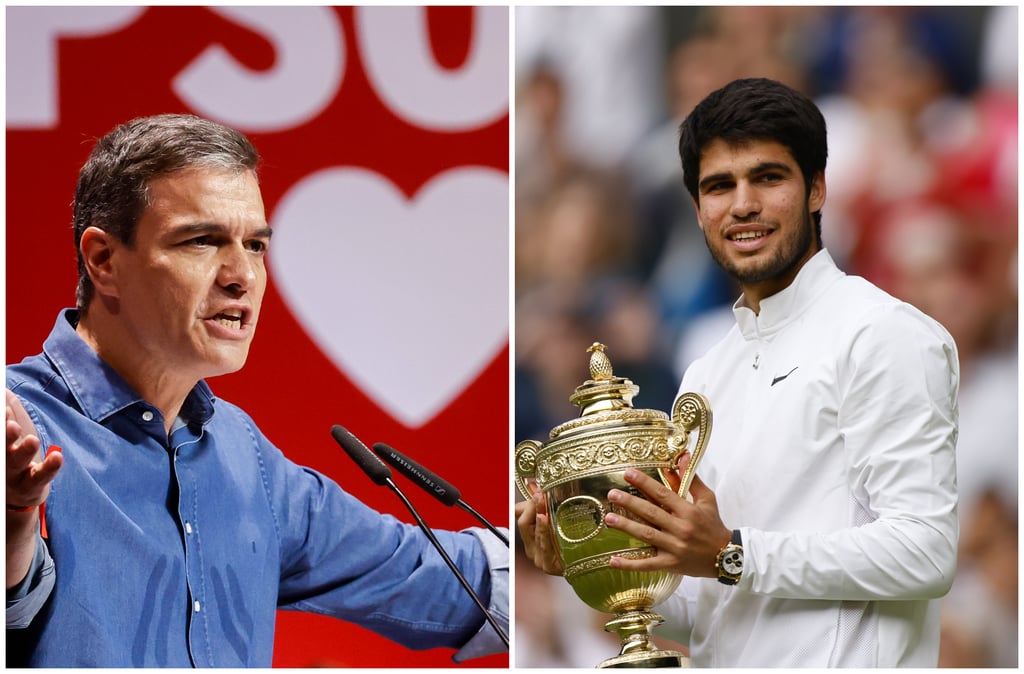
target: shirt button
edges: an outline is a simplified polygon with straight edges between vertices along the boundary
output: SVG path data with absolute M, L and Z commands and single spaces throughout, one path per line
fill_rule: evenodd
M 200 603 L 197 599 L 195 602 L 194 600 L 194 611 L 199 613 L 200 609 Z
M 185 526 L 185 530 L 187 534 L 192 534 L 192 527 L 190 523 L 186 521 Z
M 148 422 L 153 420 L 154 416 L 153 412 L 149 410 L 147 410 L 143 412 L 141 416 L 144 421 Z

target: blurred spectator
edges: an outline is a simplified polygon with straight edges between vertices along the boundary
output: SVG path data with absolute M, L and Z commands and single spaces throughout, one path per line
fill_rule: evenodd
M 566 91 L 565 115 L 561 122 L 567 149 L 588 164 L 616 168 L 624 155 L 659 120 L 662 100 L 657 87 L 661 77 L 661 34 L 658 29 L 658 9 L 653 7 L 627 6 L 522 6 L 515 9 L 515 63 L 517 76 L 530 77 L 540 63 L 556 72 Z
M 618 653 L 619 641 L 617 636 L 604 632 L 603 628 L 609 617 L 590 608 L 579 599 L 563 578 L 543 574 L 521 554 L 516 559 L 516 585 L 535 600 L 516 604 L 516 667 L 533 667 L 592 668 L 602 661 Z
M 961 366 L 959 410 L 958 477 L 961 541 L 958 572 L 952 590 L 943 603 L 944 639 L 940 663 L 944 666 L 1017 666 L 1016 644 L 1018 464 L 1018 399 L 1016 338 L 1017 296 L 1011 281 L 1015 259 L 1005 237 L 947 205 L 935 201 L 901 203 L 879 218 L 870 255 L 879 284 L 938 320 L 950 331 L 957 343 Z

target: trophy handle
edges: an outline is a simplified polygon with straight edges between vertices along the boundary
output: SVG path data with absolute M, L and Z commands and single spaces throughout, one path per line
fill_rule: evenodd
M 537 452 L 542 448 L 542 444 L 534 440 L 524 440 L 516 445 L 515 452 L 515 464 L 516 468 L 515 483 L 518 490 L 523 497 L 528 500 L 532 498 L 532 492 L 526 478 L 535 477 Z
M 698 465 L 704 454 L 712 426 L 712 412 L 707 398 L 699 393 L 689 392 L 678 397 L 673 406 L 671 418 L 677 432 L 672 436 L 671 443 L 678 448 L 672 459 L 673 467 L 682 454 L 688 449 L 689 435 L 694 429 L 699 429 L 697 443 L 687 467 L 683 473 L 677 493 L 682 498 L 686 498 Z M 667 482 L 664 469 L 659 469 L 662 479 Z

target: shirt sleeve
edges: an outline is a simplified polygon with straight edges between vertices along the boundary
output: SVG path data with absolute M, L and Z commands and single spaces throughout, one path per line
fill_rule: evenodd
M 509 548 L 490 532 L 481 528 L 466 529 L 478 539 L 485 553 L 490 573 L 491 592 L 488 610 L 507 636 L 509 628 Z M 506 646 L 488 621 L 466 644 L 453 655 L 453 661 L 458 662 L 506 651 Z M 507 533 L 507 529 L 501 528 Z
M 945 595 L 955 574 L 958 537 L 955 449 L 957 437 L 957 400 L 959 369 L 955 345 L 945 329 L 908 305 L 882 307 L 864 319 L 836 364 L 839 401 L 838 429 L 846 454 L 847 483 L 851 498 L 851 526 L 828 532 L 783 532 L 741 527 L 747 565 L 738 587 L 758 593 L 785 598 L 848 600 L 927 599 Z
M 466 649 L 465 658 L 486 646 L 469 643 L 476 637 L 487 640 L 480 632 L 488 625 L 480 611 L 429 540 L 418 527 L 372 509 L 324 475 L 281 459 L 276 448 L 266 447 L 266 466 L 271 475 L 267 481 L 278 522 L 281 556 L 278 608 L 318 613 L 354 623 L 414 650 L 433 648 Z M 507 623 L 507 550 L 503 571 L 491 562 L 493 551 L 481 543 L 487 539 L 469 532 L 434 529 L 434 535 L 485 605 L 504 606 L 504 619 Z M 505 600 L 492 596 L 492 578 L 504 576 Z
M 25 579 L 18 585 L 7 591 L 6 612 L 7 629 L 22 629 L 28 627 L 51 594 L 55 581 L 55 565 L 47 547 L 41 536 L 37 536 L 34 557 Z

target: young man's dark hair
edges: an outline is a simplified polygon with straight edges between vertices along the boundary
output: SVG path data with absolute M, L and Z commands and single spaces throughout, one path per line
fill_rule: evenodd
M 707 96 L 686 118 L 680 128 L 679 152 L 684 173 L 684 183 L 694 200 L 699 200 L 698 187 L 701 151 L 709 143 L 717 138 L 732 144 L 740 144 L 755 140 L 775 141 L 788 148 L 801 170 L 808 193 L 814 176 L 825 169 L 827 157 L 827 141 L 825 120 L 815 103 L 806 96 L 779 82 L 764 78 L 749 78 L 734 81 Z M 821 242 L 821 212 L 812 212 L 819 246 Z

